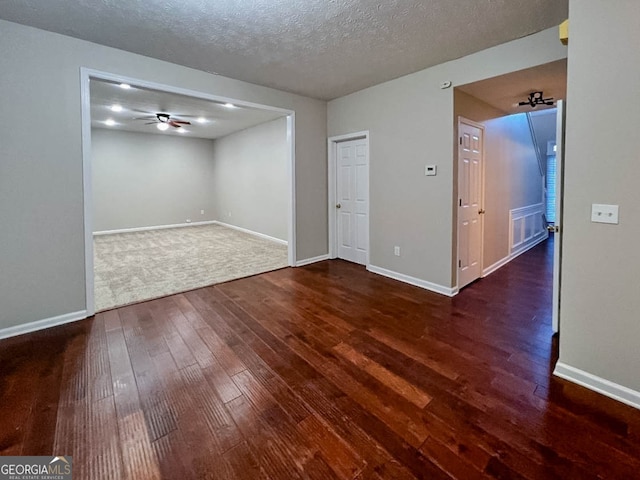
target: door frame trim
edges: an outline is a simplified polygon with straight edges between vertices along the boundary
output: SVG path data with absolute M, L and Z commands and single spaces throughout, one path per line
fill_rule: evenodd
M 455 284 L 454 289 L 459 291 L 460 287 L 459 276 L 459 263 L 460 259 L 459 250 L 460 246 L 459 233 L 459 190 L 460 174 L 459 170 L 460 148 L 459 137 L 460 139 L 460 126 L 462 123 L 481 129 L 483 138 L 481 155 L 482 159 L 481 178 L 481 208 L 484 208 L 485 202 L 485 169 L 486 165 L 485 144 L 485 126 L 479 123 L 462 116 L 458 116 L 457 123 L 457 138 L 455 138 L 456 149 L 455 164 L 457 174 L 454 179 L 455 185 L 455 190 L 457 194 L 454 200 L 455 223 L 456 229 L 456 256 L 454 268 L 455 270 Z M 480 248 L 480 274 L 478 278 L 482 278 L 482 272 L 484 268 L 484 215 L 480 216 L 480 227 L 481 231 L 480 238 L 481 243 Z
M 370 245 L 371 241 L 370 214 L 370 202 L 371 198 L 370 189 L 371 166 L 370 151 L 370 135 L 368 130 L 362 131 L 336 136 L 328 137 L 328 202 L 327 206 L 328 216 L 328 228 L 329 258 L 333 259 L 337 258 L 338 252 L 337 226 L 336 224 L 337 218 L 335 209 L 337 189 L 337 147 L 339 143 L 353 140 L 366 139 L 366 151 L 368 167 L 368 176 L 367 180 L 368 184 L 367 215 L 367 224 L 368 235 L 367 242 L 366 267 L 368 268 L 370 264 Z
M 286 126 L 288 185 L 288 210 L 287 214 L 288 236 L 288 266 L 295 266 L 296 258 L 296 224 L 295 141 L 295 111 L 224 96 L 216 95 L 179 87 L 102 71 L 81 66 L 80 73 L 81 120 L 83 180 L 85 269 L 85 289 L 86 317 L 95 315 L 95 287 L 93 235 L 93 192 L 91 142 L 90 78 L 94 79 L 126 83 L 165 92 L 178 94 L 205 100 L 233 103 L 240 106 L 262 109 L 280 113 L 287 118 Z
M 556 121 L 556 213 L 555 224 L 560 230 L 554 238 L 553 276 L 552 283 L 552 330 L 555 334 L 560 332 L 562 293 L 562 255 L 563 241 L 561 237 L 563 233 L 565 164 L 566 154 L 566 100 L 558 100 L 556 103 L 556 118 L 560 117 L 560 121 Z

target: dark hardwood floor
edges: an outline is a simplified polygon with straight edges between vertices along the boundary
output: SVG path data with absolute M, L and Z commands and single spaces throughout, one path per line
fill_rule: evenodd
M 0 455 L 73 455 L 75 479 L 268 479 L 431 479 L 452 478 L 551 479 L 640 478 L 640 412 L 550 375 L 558 352 L 550 330 L 551 252 L 546 242 L 451 299 L 366 272 L 362 267 L 339 261 L 328 261 L 301 268 L 282 270 L 98 314 L 95 318 L 0 342 Z

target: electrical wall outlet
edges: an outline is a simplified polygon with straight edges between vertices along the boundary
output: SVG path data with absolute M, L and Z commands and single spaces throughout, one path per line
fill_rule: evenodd
M 201 209 L 200 212 L 201 215 L 204 215 L 205 214 L 205 210 L 203 209 Z
M 186 221 L 186 223 L 191 223 L 192 220 L 189 218 L 187 218 Z
M 394 246 L 394 255 L 396 256 L 400 256 L 400 247 L 398 246 Z

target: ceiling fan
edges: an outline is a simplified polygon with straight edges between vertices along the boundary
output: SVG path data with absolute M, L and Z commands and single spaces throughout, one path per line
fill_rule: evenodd
M 189 121 L 172 118 L 170 114 L 166 113 L 159 113 L 161 112 L 142 117 L 134 118 L 134 120 L 152 120 L 148 122 L 147 121 L 146 125 L 157 124 L 159 129 L 166 129 L 170 126 L 176 128 L 180 128 L 184 125 L 192 125 Z M 165 125 L 165 128 L 161 128 L 160 125 Z
M 518 105 L 521 106 L 529 105 L 532 109 L 539 105 L 547 105 L 551 106 L 554 105 L 554 101 L 553 97 L 547 98 L 543 98 L 543 91 L 536 91 L 530 93 L 527 100 L 519 102 Z

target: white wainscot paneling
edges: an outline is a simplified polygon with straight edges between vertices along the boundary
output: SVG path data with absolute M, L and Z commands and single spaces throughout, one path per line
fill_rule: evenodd
M 544 204 L 536 204 L 516 209 L 510 210 L 509 216 L 510 232 L 510 255 L 515 255 L 529 248 L 547 234 L 546 226 L 543 221 L 544 208 Z

